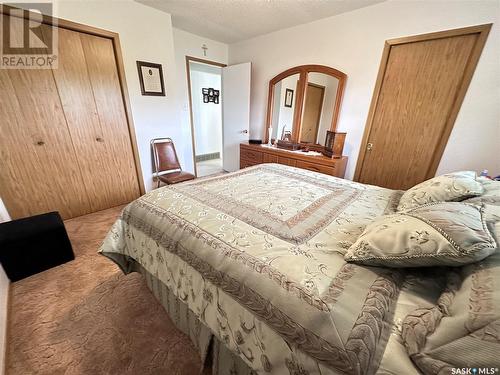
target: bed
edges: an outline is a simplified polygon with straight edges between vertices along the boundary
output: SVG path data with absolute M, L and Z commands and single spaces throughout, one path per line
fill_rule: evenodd
M 406 315 L 417 308 L 432 308 L 444 289 L 443 272 L 438 268 L 407 270 L 355 265 L 344 261 L 344 254 L 374 217 L 395 211 L 402 192 L 362 184 L 296 168 L 275 164 L 262 164 L 232 173 L 157 189 L 129 204 L 111 229 L 100 250 L 101 254 L 115 261 L 124 272 L 142 272 L 149 287 L 177 326 L 190 336 L 203 361 L 212 362 L 214 374 L 387 374 L 420 374 L 407 353 L 401 338 L 401 325 Z

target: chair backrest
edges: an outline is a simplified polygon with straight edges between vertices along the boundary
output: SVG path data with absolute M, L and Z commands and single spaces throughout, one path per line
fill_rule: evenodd
M 162 174 L 166 172 L 181 171 L 181 167 L 178 159 L 173 141 L 169 138 L 159 138 L 151 140 L 151 146 L 153 154 L 154 168 L 154 172 L 158 175 Z

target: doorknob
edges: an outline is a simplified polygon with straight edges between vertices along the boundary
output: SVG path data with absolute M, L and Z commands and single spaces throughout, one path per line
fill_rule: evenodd
M 247 131 L 246 129 L 241 132 L 244 134 L 248 134 L 248 129 Z
M 373 147 L 373 143 L 367 143 L 367 145 L 366 150 L 368 151 L 372 151 Z

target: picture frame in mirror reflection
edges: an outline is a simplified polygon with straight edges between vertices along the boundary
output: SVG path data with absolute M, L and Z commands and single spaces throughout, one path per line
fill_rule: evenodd
M 294 92 L 292 89 L 288 89 L 287 87 L 285 94 L 284 106 L 290 108 L 293 106 L 293 100 Z

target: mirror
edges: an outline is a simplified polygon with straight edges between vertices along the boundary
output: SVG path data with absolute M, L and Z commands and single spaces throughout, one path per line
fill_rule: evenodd
M 320 65 L 303 65 L 288 69 L 274 77 L 269 84 L 269 92 L 265 141 L 279 139 L 285 139 L 295 143 L 325 146 L 326 131 L 335 131 L 340 110 L 343 92 L 347 75 L 333 68 Z
M 339 82 L 338 78 L 326 74 L 313 72 L 307 75 L 307 84 L 305 88 L 305 93 L 303 103 L 301 126 L 301 130 L 299 134 L 299 142 L 304 143 L 309 143 L 325 145 L 326 132 L 331 129 L 332 120 L 334 113 Z
M 300 76 L 299 74 L 294 74 L 282 79 L 274 85 L 272 109 L 272 120 L 271 124 L 272 132 L 271 139 L 291 139 L 294 116 L 297 88 Z

